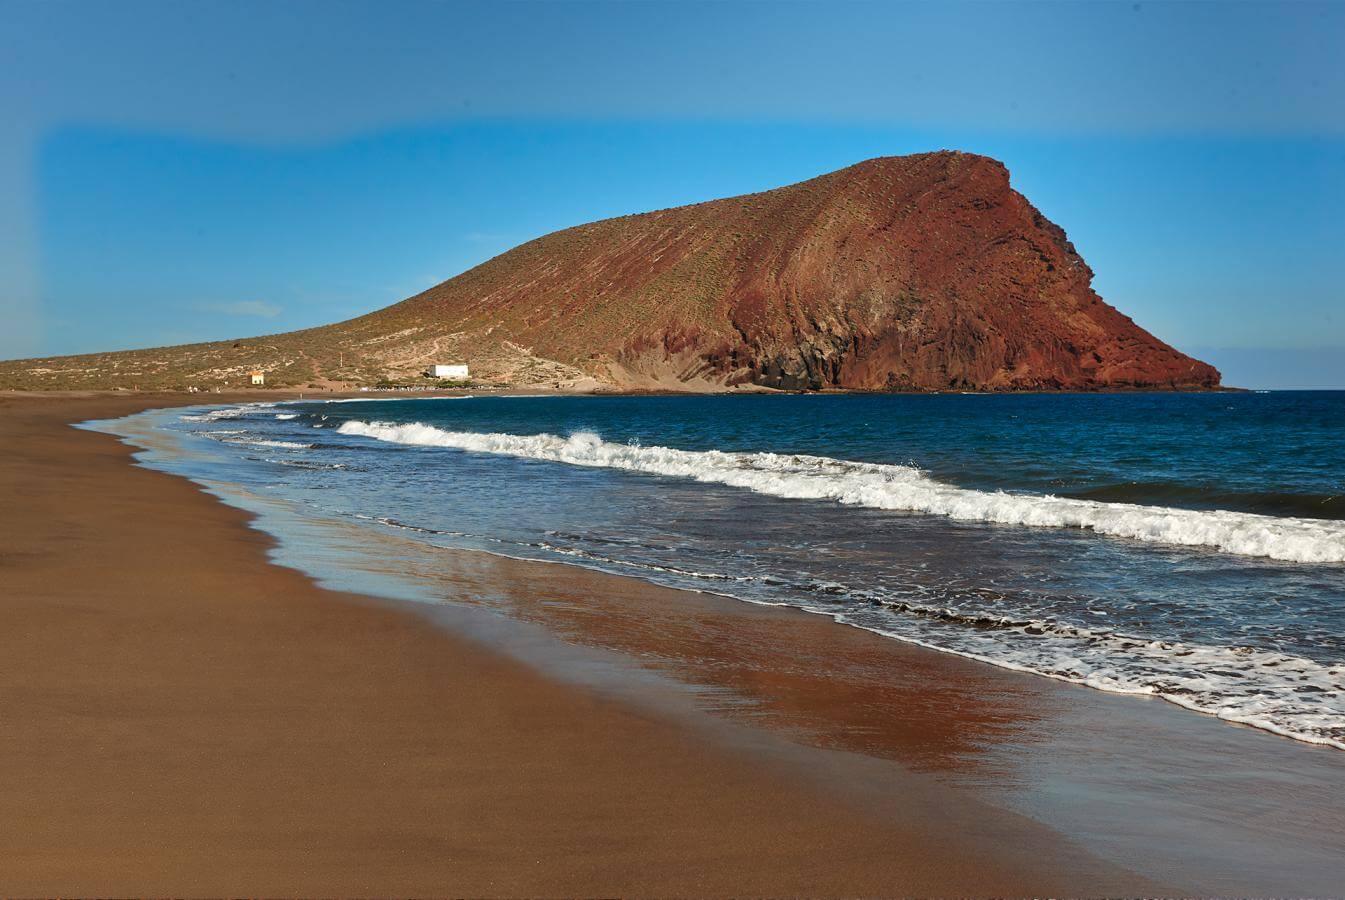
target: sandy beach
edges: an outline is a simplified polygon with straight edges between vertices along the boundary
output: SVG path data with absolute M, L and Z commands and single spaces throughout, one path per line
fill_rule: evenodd
M 645 893 L 1087 893 L 1141 889 L 1147 880 L 1089 857 L 1050 830 L 951 793 L 934 816 L 928 796 L 906 809 L 863 802 L 788 763 L 724 744 L 688 726 L 554 679 L 390 604 L 322 589 L 300 574 L 268 563 L 269 538 L 247 527 L 246 517 L 182 480 L 129 465 L 129 450 L 111 437 L 69 428 L 71 422 L 193 401 L 195 397 L 7 397 L 0 401 L 3 493 L 4 697 L 8 737 L 0 754 L 5 784 L 0 844 L 6 893 Z M 928 749 L 928 740 L 911 738 L 912 760 Z M 532 585 L 514 584 L 515 597 L 528 596 Z M 949 728 L 967 718 L 950 709 Z
M 0 752 L 9 784 L 0 849 L 8 863 L 0 888 L 12 893 L 509 893 L 1075 894 L 1330 895 L 1341 876 L 1341 756 L 1157 701 L 1111 694 L 930 650 L 792 608 L 751 604 L 570 565 L 432 545 L 394 529 L 374 530 L 306 512 L 240 484 L 186 481 L 160 414 L 100 425 L 153 452 L 140 467 L 116 436 L 69 425 L 163 407 L 284 399 L 277 391 L 233 395 L 0 395 L 6 621 L 6 721 L 20 738 Z
M 4 791 L 0 845 L 5 893 L 505 894 L 618 893 L 996 894 L 1133 892 L 1149 885 L 1142 877 L 1093 859 L 1050 830 L 949 792 L 938 816 L 929 803 L 867 804 L 783 761 L 729 746 L 670 719 L 552 679 L 392 604 L 321 589 L 303 575 L 267 562 L 268 537 L 247 527 L 247 518 L 187 482 L 130 465 L 130 450 L 111 437 L 72 429 L 70 423 L 196 400 L 193 396 L 8 397 L 0 400 L 4 628 L 0 630 L 7 739 L 0 750 Z

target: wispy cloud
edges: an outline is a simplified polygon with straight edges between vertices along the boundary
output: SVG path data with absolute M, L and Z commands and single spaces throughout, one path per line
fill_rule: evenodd
M 198 309 L 234 316 L 248 316 L 268 318 L 274 318 L 282 313 L 282 307 L 262 301 L 253 300 L 224 303 L 206 303 L 198 304 Z

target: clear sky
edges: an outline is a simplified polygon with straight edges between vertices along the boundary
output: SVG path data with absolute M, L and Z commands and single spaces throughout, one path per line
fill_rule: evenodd
M 0 0 L 0 357 L 90 351 L 232 337 L 322 324 L 392 303 L 534 236 L 578 222 L 783 185 L 873 156 L 952 148 L 990 154 L 1007 162 L 1015 185 L 1067 231 L 1096 272 L 1099 293 L 1159 336 L 1222 367 L 1228 383 L 1256 387 L 1345 387 L 1345 4 L 1181 4 L 507 3 L 71 3 Z

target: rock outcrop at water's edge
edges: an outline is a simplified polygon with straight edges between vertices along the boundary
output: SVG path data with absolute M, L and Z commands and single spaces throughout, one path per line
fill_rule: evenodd
M 272 384 L 353 383 L 411 375 L 435 362 L 469 362 L 476 378 L 487 381 L 600 385 L 629 389 L 720 389 L 748 386 L 794 389 L 925 390 L 1093 390 L 1217 388 L 1221 377 L 1214 368 L 1177 351 L 1104 302 L 1091 287 L 1093 273 L 1060 229 L 1010 186 L 1008 169 L 989 157 L 947 151 L 874 159 L 801 183 L 765 192 L 582 225 L 537 238 L 394 306 L 336 325 L 268 337 L 171 348 L 0 363 L 0 385 L 14 387 L 205 386 L 237 382 L 251 369 L 265 369 Z

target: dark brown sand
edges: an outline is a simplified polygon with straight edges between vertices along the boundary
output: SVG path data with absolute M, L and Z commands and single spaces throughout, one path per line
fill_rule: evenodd
M 268 538 L 246 526 L 247 517 L 178 478 L 130 466 L 128 449 L 111 437 L 69 428 L 71 422 L 202 400 L 201 396 L 44 396 L 0 395 L 0 695 L 0 894 L 312 895 L 733 894 L 995 895 L 1129 893 L 1152 890 L 1142 879 L 1095 861 L 1049 830 L 949 792 L 945 804 L 866 804 L 782 760 L 728 745 L 671 718 L 556 680 L 394 606 L 319 588 L 303 575 L 267 563 Z M 937 768 L 965 735 L 991 740 L 1013 709 L 905 685 L 898 700 L 922 710 L 934 728 L 909 728 L 909 763 Z M 867 714 L 840 691 L 807 700 L 819 709 L 851 707 L 861 727 Z M 887 756 L 900 755 L 900 726 L 884 737 Z

